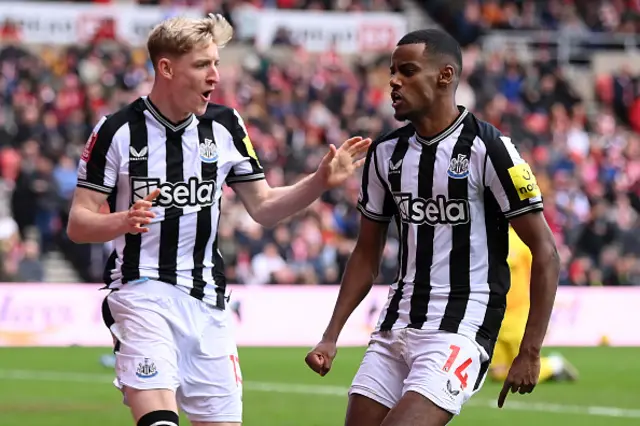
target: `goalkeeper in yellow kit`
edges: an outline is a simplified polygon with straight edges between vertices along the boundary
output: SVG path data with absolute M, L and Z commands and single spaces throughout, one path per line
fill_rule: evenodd
M 512 362 L 518 353 L 520 344 L 524 334 L 529 311 L 529 289 L 532 257 L 528 247 L 511 228 L 509 234 L 509 248 L 508 261 L 511 273 L 511 286 L 507 296 L 507 307 L 494 351 L 489 372 L 490 379 L 501 382 L 505 380 Z M 564 380 L 573 381 L 578 378 L 577 370 L 565 359 L 560 355 L 556 354 L 541 358 L 541 363 L 539 383 L 551 380 Z

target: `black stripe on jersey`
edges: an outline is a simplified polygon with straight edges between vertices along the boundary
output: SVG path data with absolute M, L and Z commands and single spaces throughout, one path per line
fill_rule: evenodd
M 221 309 L 224 309 L 225 305 L 225 297 L 226 281 L 224 260 L 219 251 L 218 245 L 219 241 L 219 233 L 217 233 L 213 244 L 212 250 L 213 262 L 213 276 L 216 286 L 215 290 L 216 292 L 216 306 Z M 218 202 L 218 220 L 216 225 L 216 229 L 219 229 L 221 205 L 221 198 Z
M 488 123 L 480 120 L 476 120 L 478 127 L 478 135 L 484 143 L 486 147 L 486 154 L 491 161 L 504 191 L 509 201 L 509 210 L 517 209 L 522 203 L 519 197 L 517 190 L 514 185 L 509 174 L 508 169 L 515 165 L 507 149 L 504 144 L 500 139 L 501 133 L 495 128 Z
M 384 187 L 386 189 L 383 204 L 383 216 L 390 217 L 396 216 L 396 221 L 398 232 L 401 230 L 398 207 L 393 197 L 391 188 L 383 178 L 378 166 L 378 153 L 376 148 L 373 153 L 372 163 L 377 177 L 379 181 Z M 412 126 L 408 125 L 391 133 L 391 135 L 397 135 L 398 139 L 405 137 L 408 139 L 415 133 Z M 388 141 L 391 136 L 385 137 L 379 141 Z M 400 264 L 400 254 L 399 252 L 398 260 L 398 264 Z M 398 275 L 400 272 L 398 269 Z
M 121 110 L 112 115 L 108 116 L 98 130 L 96 136 L 95 142 L 86 165 L 86 180 L 78 180 L 78 186 L 109 194 L 112 189 L 105 184 L 105 175 L 108 153 L 113 142 L 113 139 L 117 131 L 129 121 L 131 117 L 129 110 Z
M 123 263 L 121 268 L 122 274 L 122 283 L 129 282 L 140 278 L 140 273 L 139 269 L 142 234 L 125 234 L 125 246 L 123 250 Z M 134 119 L 129 122 L 130 138 L 130 147 L 134 148 L 136 152 L 143 152 L 143 149 L 148 151 L 148 135 L 145 117 L 143 113 L 139 113 Z M 147 178 L 148 174 L 148 155 L 141 158 L 136 158 L 135 161 L 129 160 L 128 170 L 130 178 L 141 177 Z
M 245 143 L 245 139 L 248 135 L 240 124 L 239 119 L 234 113 L 233 118 L 234 120 L 232 126 L 233 126 L 230 130 L 233 137 L 233 141 L 236 148 L 242 156 L 249 158 L 250 163 L 252 168 L 251 174 L 259 174 L 264 172 L 262 168 L 255 157 L 255 154 L 251 155 L 249 152 L 247 144 Z M 237 175 L 233 169 L 230 171 L 230 175 L 235 176 Z
M 491 357 L 506 308 L 506 297 L 510 284 L 510 272 L 507 260 L 508 254 L 508 233 L 509 223 L 502 213 L 499 204 L 490 189 L 486 188 L 484 192 L 484 203 L 488 258 L 488 282 L 490 294 L 484 319 L 476 334 L 476 340 L 487 352 Z
M 204 299 L 204 289 L 206 284 L 203 278 L 204 262 L 207 243 L 211 235 L 212 229 L 212 207 L 208 206 L 203 208 L 198 212 L 197 221 L 197 228 L 195 240 L 193 256 L 194 268 L 192 272 L 193 282 L 193 287 L 190 292 L 190 295 L 200 300 Z M 205 143 L 205 138 L 211 140 L 215 146 L 216 143 L 212 126 L 213 124 L 211 120 L 201 120 L 198 125 L 198 131 L 199 143 Z M 218 162 L 207 162 L 201 161 L 201 177 L 202 181 L 216 181 L 218 169 Z M 215 182 L 213 187 L 216 188 Z
M 365 159 L 365 163 L 363 169 L 361 189 L 362 195 L 362 199 L 358 201 L 358 206 L 362 213 L 366 218 L 370 220 L 387 224 L 397 211 L 397 208 L 388 188 L 385 184 L 377 167 L 377 144 L 371 146 Z M 384 196 L 382 210 L 382 215 L 375 214 L 366 209 L 369 201 L 369 174 L 372 167 L 374 168 L 377 178 L 386 190 Z
M 107 289 L 113 281 L 112 276 L 112 271 L 116 268 L 116 264 L 117 254 L 115 248 L 110 255 L 104 267 L 103 272 L 103 281 L 106 285 Z M 107 198 L 107 202 L 111 213 L 116 213 L 117 204 L 116 206 L 117 199 L 117 186 L 109 195 Z
M 371 145 L 365 159 L 365 162 L 363 166 L 362 180 L 361 185 L 362 199 L 360 200 L 360 204 L 365 210 L 369 200 L 369 195 L 368 191 L 369 187 L 369 177 L 370 167 L 374 166 L 373 159 L 377 145 Z
M 383 202 L 383 215 L 386 217 L 392 217 L 398 213 L 397 206 L 392 196 L 391 191 L 385 181 L 382 177 L 378 169 L 377 162 L 377 154 L 375 151 L 374 154 L 373 165 L 378 179 L 383 185 L 386 190 Z M 397 229 L 400 230 L 400 228 Z
M 408 249 L 408 237 L 410 224 L 397 220 L 400 227 L 398 230 L 401 234 L 401 239 L 402 243 L 401 248 L 402 259 L 400 263 L 400 271 L 399 275 L 398 286 L 392 297 L 384 319 L 381 325 L 381 331 L 391 330 L 393 326 L 399 317 L 399 305 L 402 298 L 404 286 L 405 284 L 403 280 L 407 271 Z M 404 159 L 409 147 L 409 137 L 405 135 L 401 135 L 398 139 L 390 160 L 393 165 Z M 404 170 L 404 163 L 398 170 L 388 174 L 391 193 L 402 192 L 402 174 Z
M 410 302 L 410 320 L 409 327 L 418 329 L 422 328 L 427 316 L 428 305 L 430 300 L 431 284 L 430 276 L 433 253 L 434 227 L 429 225 L 418 226 L 416 242 L 416 267 L 414 282 L 414 287 Z M 418 197 L 428 201 L 433 198 L 433 192 L 434 170 L 436 158 L 436 152 L 438 148 L 438 143 L 428 145 L 422 143 L 422 148 L 419 163 L 419 173 L 417 178 L 418 184 Z
M 247 182 L 265 179 L 264 171 L 255 156 L 249 154 L 249 150 L 244 140 L 247 135 L 239 120 L 241 120 L 234 109 L 222 105 L 214 104 L 209 104 L 206 113 L 198 119 L 210 119 L 223 126 L 230 133 L 235 148 L 243 157 L 247 158 L 251 168 L 251 172 L 243 173 L 239 176 L 235 170 L 235 166 L 231 168 L 227 175 L 226 182 L 229 185 L 239 182 Z
M 182 208 L 172 206 L 165 209 L 164 219 L 161 223 L 160 236 L 159 259 L 159 281 L 173 284 L 177 284 L 177 269 L 178 247 L 180 224 L 180 219 L 183 213 Z M 184 182 L 182 139 L 183 130 L 176 132 L 166 129 L 166 182 L 175 183 Z
M 86 165 L 86 182 L 79 182 L 80 186 L 85 183 L 93 189 L 105 193 L 110 193 L 104 180 L 108 151 L 112 143 L 115 130 L 110 128 L 103 130 L 105 126 L 104 124 L 98 132 L 94 146 L 90 154 L 90 157 Z
M 449 270 L 450 292 L 442 321 L 439 329 L 457 334 L 460 325 L 464 318 L 471 291 L 470 272 L 471 244 L 471 218 L 465 223 L 460 223 L 451 227 L 452 239 L 449 260 Z M 478 130 L 472 117 L 468 117 L 464 122 L 461 133 L 452 150 L 450 166 L 464 161 L 471 162 L 471 156 L 472 146 Z M 464 172 L 464 168 L 457 168 L 448 178 L 448 200 L 463 200 L 469 203 L 468 185 L 469 187 L 468 177 L 460 178 L 460 170 Z

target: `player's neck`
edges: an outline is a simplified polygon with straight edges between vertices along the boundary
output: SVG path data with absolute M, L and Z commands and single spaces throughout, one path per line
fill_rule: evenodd
M 460 111 L 455 103 L 448 102 L 440 104 L 433 105 L 432 111 L 435 111 L 436 113 L 424 115 L 421 119 L 413 122 L 412 123 L 418 135 L 426 139 L 430 139 L 448 128 L 460 115 Z
M 175 103 L 160 91 L 155 88 L 148 94 L 148 99 L 156 110 L 173 124 L 178 124 L 182 122 L 190 116 L 190 113 L 178 110 L 175 105 Z

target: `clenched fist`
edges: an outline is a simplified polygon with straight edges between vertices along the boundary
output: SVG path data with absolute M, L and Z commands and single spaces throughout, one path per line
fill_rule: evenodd
M 337 351 L 336 343 L 332 342 L 320 342 L 315 347 L 315 348 L 308 353 L 305 359 L 306 364 L 314 371 L 322 376 L 326 375 L 331 369 L 333 359 L 335 358 Z

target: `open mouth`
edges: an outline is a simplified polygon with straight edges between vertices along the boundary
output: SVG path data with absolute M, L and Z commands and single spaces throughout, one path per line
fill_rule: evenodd
M 212 94 L 213 90 L 209 90 L 207 91 L 203 91 L 201 95 L 204 101 L 209 102 L 210 100 L 211 92 Z
M 391 95 L 392 105 L 394 108 L 398 106 L 402 101 L 402 97 L 399 93 L 394 91 L 395 92 L 391 92 Z

